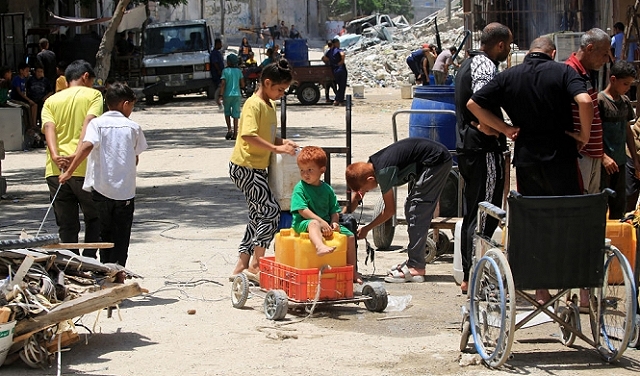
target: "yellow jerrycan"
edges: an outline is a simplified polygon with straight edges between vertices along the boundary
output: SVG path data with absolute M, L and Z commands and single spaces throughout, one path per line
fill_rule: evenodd
M 341 267 L 346 266 L 347 242 L 347 236 L 334 231 L 332 237 L 323 239 L 325 244 L 332 247 L 336 247 L 332 253 L 321 256 L 318 256 L 315 247 L 309 238 L 309 233 L 301 233 L 297 239 L 295 245 L 295 268 L 302 269 L 319 268 L 324 265 L 328 265 L 334 267 Z

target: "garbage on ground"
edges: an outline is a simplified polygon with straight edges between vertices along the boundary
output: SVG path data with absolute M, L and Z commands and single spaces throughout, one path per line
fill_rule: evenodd
M 111 309 L 125 299 L 141 294 L 144 290 L 136 283 L 124 283 L 126 279 L 142 277 L 116 264 L 102 264 L 95 259 L 79 256 L 67 249 L 61 249 L 57 236 L 48 235 L 38 238 L 4 241 L 0 241 L 0 337 L 10 337 L 4 344 L 0 340 L 0 364 L 8 364 L 20 359 L 30 366 L 36 368 L 49 367 L 55 353 L 79 340 L 79 336 L 73 319 L 86 314 L 107 308 L 110 316 Z M 42 237 L 49 241 L 38 242 Z M 76 248 L 65 243 L 65 247 Z
M 412 295 L 406 295 L 400 296 L 388 295 L 388 301 L 387 306 L 384 312 L 400 312 L 405 310 L 409 305 L 412 299 Z

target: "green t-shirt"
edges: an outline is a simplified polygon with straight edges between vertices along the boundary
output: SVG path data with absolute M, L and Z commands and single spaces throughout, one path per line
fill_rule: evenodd
M 631 104 L 627 96 L 621 96 L 617 101 L 607 95 L 603 92 L 598 93 L 598 102 L 603 132 L 603 142 L 604 152 L 615 161 L 618 166 L 623 166 L 626 162 L 625 146 L 626 144 L 626 133 L 629 126 L 629 121 L 635 120 L 635 115 Z
M 310 185 L 301 180 L 295 186 L 292 194 L 290 208 L 292 215 L 292 228 L 297 232 L 302 232 L 297 230 L 298 226 L 306 219 L 298 213 L 299 210 L 308 209 L 329 223 L 331 219 L 331 215 L 335 213 L 339 213 L 341 209 L 334 191 L 330 185 L 324 182 L 317 186 Z
M 221 80 L 225 80 L 225 90 L 223 94 L 222 92 L 223 97 L 241 97 L 241 92 L 240 81 L 243 77 L 243 73 L 239 68 L 231 67 L 226 67 L 222 72 Z

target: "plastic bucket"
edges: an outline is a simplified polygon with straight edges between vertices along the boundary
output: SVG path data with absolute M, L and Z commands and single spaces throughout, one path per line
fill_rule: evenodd
M 281 211 L 281 213 L 278 226 L 278 230 L 287 229 L 291 228 L 292 224 L 292 214 L 288 211 Z
M 456 144 L 456 116 L 448 114 L 411 114 L 409 120 L 409 137 L 419 137 L 428 138 L 434 141 L 440 142 L 450 150 L 455 150 Z M 456 110 L 454 92 L 455 88 L 452 86 L 420 86 L 416 87 L 411 108 L 413 110 Z
M 364 85 L 352 85 L 352 89 L 353 95 L 354 98 L 363 99 L 364 97 Z
M 294 66 L 307 66 L 309 63 L 308 47 L 306 39 L 286 39 L 284 42 L 284 57 Z
M 412 99 L 413 97 L 413 86 L 408 84 L 405 84 L 401 86 L 401 98 L 404 99 Z
M 0 324 L 0 366 L 4 363 L 10 348 L 13 343 L 14 330 L 16 323 L 16 321 Z

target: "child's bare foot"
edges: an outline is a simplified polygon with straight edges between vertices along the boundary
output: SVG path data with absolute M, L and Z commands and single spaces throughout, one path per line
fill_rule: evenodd
M 331 253 L 337 248 L 335 247 L 331 247 L 323 244 L 322 246 L 316 247 L 317 255 L 319 256 L 323 256 L 327 254 Z
M 354 276 L 353 282 L 362 285 L 363 283 L 363 282 L 361 274 L 356 272 Z

